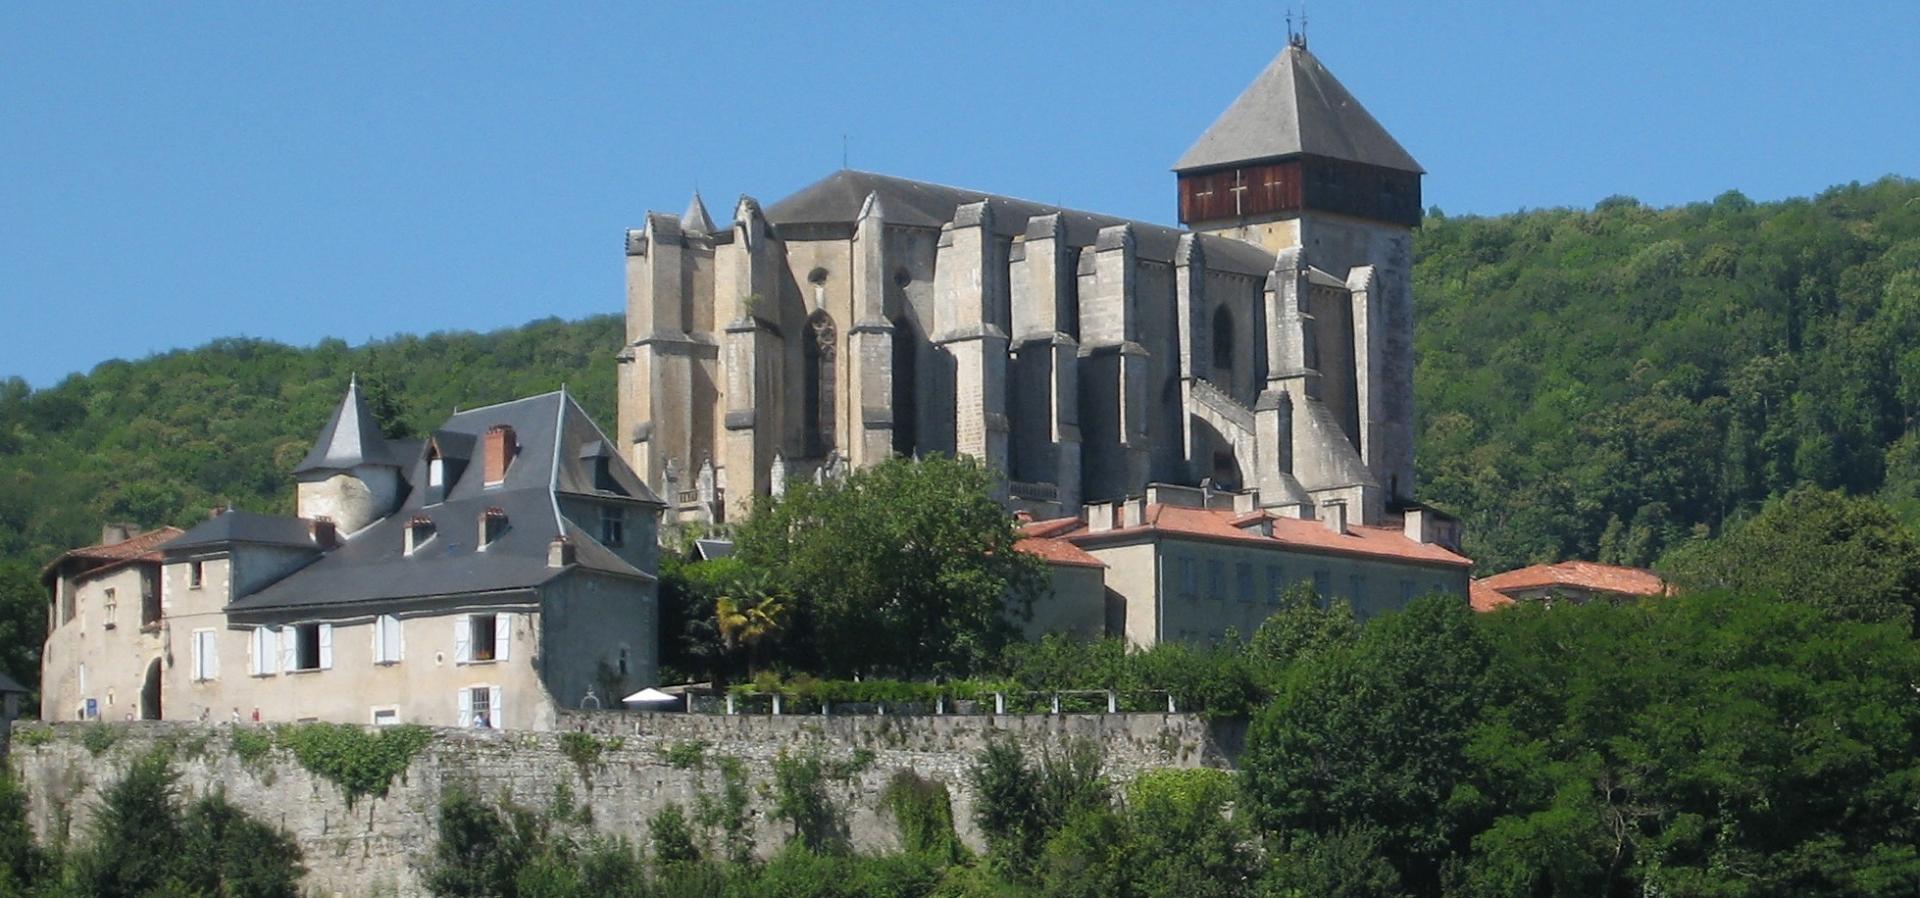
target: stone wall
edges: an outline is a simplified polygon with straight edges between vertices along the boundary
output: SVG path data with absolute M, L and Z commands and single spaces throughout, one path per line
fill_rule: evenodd
M 233 750 L 233 727 L 172 723 L 26 725 L 15 730 L 11 759 L 28 790 L 32 823 L 43 840 L 55 841 L 83 833 L 101 788 L 117 780 L 131 759 L 162 744 L 171 748 L 183 793 L 193 797 L 221 787 L 233 804 L 292 833 L 304 850 L 310 893 L 321 896 L 420 895 L 419 868 L 432 849 L 438 799 L 448 786 L 463 785 L 486 797 L 503 797 L 532 808 L 589 810 L 593 829 L 645 842 L 648 819 L 671 802 L 690 809 L 702 794 L 717 794 L 719 758 L 738 758 L 749 780 L 752 826 L 758 851 L 770 853 L 787 839 L 785 827 L 769 815 L 774 763 L 780 752 L 815 749 L 830 760 L 871 759 L 849 780 L 828 784 L 856 849 L 885 851 L 897 845 L 894 823 L 881 807 L 880 795 L 895 771 L 910 770 L 948 785 L 962 839 L 981 848 L 965 771 L 992 738 L 1013 737 L 1033 756 L 1074 739 L 1088 739 L 1101 748 L 1108 773 L 1122 782 L 1151 767 L 1228 766 L 1236 733 L 1220 739 L 1205 721 L 1194 715 L 748 716 L 572 712 L 562 714 L 560 732 L 441 730 L 384 798 L 363 798 L 350 807 L 341 789 L 301 767 L 288 751 L 277 747 L 261 761 L 247 763 Z M 591 733 L 604 749 L 597 762 L 584 766 L 564 748 L 568 733 Z M 111 726 L 110 740 L 87 732 Z

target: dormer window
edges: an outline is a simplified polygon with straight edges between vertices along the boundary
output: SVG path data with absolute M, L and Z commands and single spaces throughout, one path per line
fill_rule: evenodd
M 408 523 L 405 536 L 405 554 L 410 555 L 415 553 L 434 537 L 436 530 L 433 520 L 425 515 L 416 515 Z
M 484 550 L 507 532 L 508 516 L 504 509 L 497 507 L 490 507 L 483 512 L 480 523 L 480 531 L 479 548 Z
M 427 461 L 427 503 L 436 504 L 444 500 L 447 489 L 447 478 L 446 461 L 437 447 L 430 447 Z

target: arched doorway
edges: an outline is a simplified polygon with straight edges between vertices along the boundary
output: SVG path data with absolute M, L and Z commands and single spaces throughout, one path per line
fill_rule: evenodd
M 161 687 L 161 661 L 157 657 L 148 665 L 140 696 L 140 720 L 162 720 Z

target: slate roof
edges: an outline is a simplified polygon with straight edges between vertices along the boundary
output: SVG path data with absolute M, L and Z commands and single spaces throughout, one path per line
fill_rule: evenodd
M 310 521 L 297 517 L 262 514 L 250 511 L 230 509 L 197 525 L 162 547 L 163 553 L 174 554 L 196 549 L 238 543 L 312 549 L 319 548 L 313 538 Z
M 434 434 L 442 446 L 480 440 L 488 429 L 501 424 L 513 428 L 518 449 L 500 485 L 485 486 L 484 464 L 468 464 L 448 487 L 444 500 L 430 504 L 425 489 L 414 488 L 396 512 L 371 525 L 307 567 L 231 604 L 228 611 L 239 613 L 470 593 L 494 593 L 534 588 L 570 570 L 548 565 L 549 545 L 561 533 L 575 546 L 575 567 L 627 577 L 652 579 L 560 514 L 558 497 L 576 495 L 658 504 L 658 499 L 617 455 L 605 458 L 613 490 L 596 487 L 596 456 L 581 457 L 583 447 L 595 441 L 612 444 L 564 390 L 453 414 Z M 505 532 L 483 549 L 478 544 L 482 517 L 490 509 L 499 509 L 508 518 Z M 417 516 L 433 521 L 434 534 L 411 555 L 405 553 L 405 530 Z M 427 461 L 423 451 L 411 462 L 408 483 L 425 485 Z
M 1180 237 L 1190 232 L 1177 228 L 1055 206 L 1017 198 L 856 170 L 840 170 L 767 207 L 764 215 L 777 226 L 850 225 L 858 221 L 869 196 L 877 196 L 887 224 L 937 229 L 953 219 L 956 207 L 986 200 L 994 203 L 994 231 L 1003 238 L 1025 234 L 1029 218 L 1059 213 L 1069 244 L 1082 247 L 1094 245 L 1099 229 L 1122 224 L 1133 224 L 1136 254 L 1143 259 L 1172 263 Z M 1202 252 L 1210 268 L 1262 277 L 1272 270 L 1275 257 L 1254 245 L 1224 237 L 1199 235 Z
M 351 380 L 346 394 L 321 432 L 313 447 L 294 471 L 296 475 L 313 471 L 331 470 L 346 471 L 363 464 L 379 464 L 399 467 L 402 463 L 380 431 L 358 387 L 357 378 Z
M 22 694 L 26 694 L 28 690 L 3 672 L 0 672 L 0 696 L 9 693 Z
M 1669 587 L 1658 575 L 1648 570 L 1582 561 L 1568 561 L 1555 564 L 1534 565 L 1483 578 L 1478 582 L 1488 588 L 1504 594 L 1530 589 L 1563 588 L 1631 596 L 1654 596 L 1667 594 Z
M 1298 155 L 1310 155 L 1416 173 L 1425 173 L 1419 164 L 1303 45 L 1288 45 L 1178 160 L 1173 170 L 1182 172 Z
M 1440 545 L 1416 542 L 1397 527 L 1350 525 L 1345 533 L 1335 534 L 1320 521 L 1295 519 L 1261 512 L 1246 513 L 1156 503 L 1146 505 L 1143 524 L 1095 532 L 1087 530 L 1085 522 L 1077 518 L 1038 521 L 1021 528 L 1024 536 L 1069 540 L 1082 548 L 1102 542 L 1162 534 L 1265 544 L 1280 543 L 1283 548 L 1321 553 L 1360 556 L 1451 567 L 1469 567 L 1472 561 Z M 1252 525 L 1264 519 L 1271 522 L 1271 537 Z

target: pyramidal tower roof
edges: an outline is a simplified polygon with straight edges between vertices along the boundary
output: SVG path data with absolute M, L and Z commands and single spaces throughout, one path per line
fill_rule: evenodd
M 1178 172 L 1298 155 L 1310 155 L 1416 173 L 1425 171 L 1306 48 L 1303 40 L 1287 46 L 1180 158 L 1173 168 Z
M 350 382 L 347 392 L 319 436 L 314 446 L 294 470 L 295 474 L 324 470 L 350 470 L 363 464 L 399 465 L 392 457 L 389 445 L 379 429 L 354 378 Z

